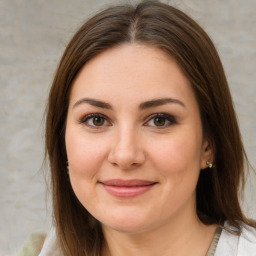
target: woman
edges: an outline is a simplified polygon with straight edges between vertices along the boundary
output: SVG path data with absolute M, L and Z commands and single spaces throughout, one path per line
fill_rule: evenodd
M 40 255 L 123 255 L 256 255 L 256 239 L 255 224 L 243 215 L 239 202 L 238 195 L 244 184 L 244 165 L 247 161 L 223 68 L 213 43 L 199 25 L 179 10 L 157 1 L 145 1 L 135 7 L 128 5 L 109 8 L 94 16 L 79 29 L 67 47 L 61 60 L 50 92 L 46 128 L 46 151 L 49 158 L 51 171 L 55 230 L 47 238 Z

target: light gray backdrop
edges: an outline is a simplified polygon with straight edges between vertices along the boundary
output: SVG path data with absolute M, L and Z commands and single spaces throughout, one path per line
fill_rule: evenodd
M 87 17 L 106 5 L 121 1 L 97 0 L 4 0 L 0 0 L 0 146 L 0 245 L 0 255 L 10 255 L 20 247 L 26 238 L 31 232 L 48 230 L 50 221 L 50 204 L 46 202 L 46 187 L 41 168 L 44 154 L 43 137 L 43 115 L 48 91 L 59 59 L 65 47 L 71 36 Z M 246 149 L 252 166 L 256 167 L 256 138 L 255 134 L 256 120 L 256 0 L 174 0 L 169 2 L 192 16 L 202 25 L 212 38 L 222 58 L 233 96 Z M 255 195 L 256 178 L 252 175 L 246 189 L 244 208 L 249 216 L 256 218 L 256 202 Z

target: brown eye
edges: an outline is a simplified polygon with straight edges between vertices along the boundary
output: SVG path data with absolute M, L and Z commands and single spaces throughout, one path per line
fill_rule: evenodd
M 165 126 L 167 120 L 166 119 L 166 118 L 161 117 L 157 117 L 153 119 L 154 125 L 157 126 Z
M 105 119 L 102 117 L 94 117 L 92 120 L 93 125 L 97 126 L 101 126 L 104 125 Z
M 84 124 L 89 127 L 94 128 L 100 128 L 106 126 L 111 126 L 111 124 L 105 116 L 106 115 L 99 114 L 95 113 L 97 114 L 90 114 L 86 116 L 80 120 L 80 123 Z
M 143 125 L 153 127 L 161 129 L 166 128 L 172 125 L 177 123 L 175 118 L 172 116 L 168 114 L 162 113 L 156 113 L 158 114 L 154 114 L 150 116 L 149 115 L 148 121 Z

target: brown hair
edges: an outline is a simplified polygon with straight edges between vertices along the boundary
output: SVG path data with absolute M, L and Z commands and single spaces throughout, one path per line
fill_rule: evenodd
M 56 226 L 59 245 L 64 255 L 100 255 L 104 240 L 100 225 L 87 211 L 80 203 L 74 194 L 66 172 L 65 125 L 71 87 L 75 77 L 84 65 L 92 58 L 101 52 L 111 47 L 126 43 L 139 43 L 152 45 L 158 47 L 174 58 L 189 80 L 195 93 L 200 109 L 204 133 L 210 141 L 215 153 L 215 168 L 202 171 L 197 186 L 197 210 L 199 218 L 206 224 L 215 223 L 223 223 L 226 219 L 240 230 L 239 221 L 252 225 L 250 221 L 244 217 L 239 202 L 239 188 L 243 188 L 244 180 L 244 159 L 247 162 L 228 85 L 220 59 L 212 42 L 208 36 L 198 24 L 182 12 L 168 5 L 155 1 L 145 1 L 136 6 L 126 5 L 111 7 L 101 12 L 90 19 L 80 28 L 67 46 L 56 73 L 49 96 L 48 110 L 46 124 L 46 151 L 50 160 L 54 217 Z

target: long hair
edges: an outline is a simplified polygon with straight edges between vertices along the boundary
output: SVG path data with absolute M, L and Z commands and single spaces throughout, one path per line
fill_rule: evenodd
M 59 65 L 50 92 L 47 112 L 46 129 L 46 152 L 50 162 L 53 205 L 53 212 L 57 233 L 58 243 L 64 255 L 88 256 L 100 255 L 104 239 L 100 225 L 79 202 L 73 191 L 67 174 L 66 165 L 67 158 L 65 144 L 65 127 L 71 87 L 76 75 L 87 62 L 98 54 L 112 47 L 123 44 L 139 43 L 158 47 L 175 59 L 181 69 L 190 82 L 195 94 L 199 106 L 204 134 L 208 139 L 214 151 L 215 168 L 201 171 L 197 187 L 196 203 L 198 216 L 204 224 L 223 223 L 226 219 L 240 230 L 239 221 L 253 225 L 243 214 L 239 202 L 239 190 L 244 186 L 244 164 L 247 160 L 243 146 L 229 89 L 222 65 L 217 52 L 211 40 L 201 27 L 187 15 L 173 7 L 156 1 L 144 1 L 135 6 L 126 5 L 111 7 L 99 13 L 87 21 L 78 31 L 67 46 Z

